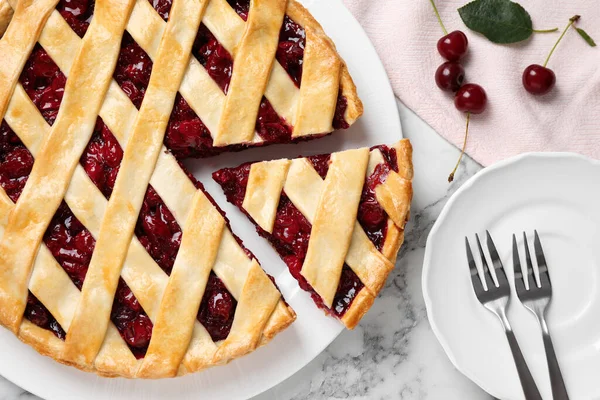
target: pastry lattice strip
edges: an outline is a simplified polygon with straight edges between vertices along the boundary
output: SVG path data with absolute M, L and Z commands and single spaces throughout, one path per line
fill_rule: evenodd
M 173 278 L 170 281 L 144 250 L 134 238 L 131 244 L 124 244 L 129 249 L 128 258 L 131 254 L 132 246 L 140 259 L 135 256 L 130 264 L 126 260 L 122 271 L 119 270 L 138 298 L 151 319 L 160 318 L 162 303 L 170 299 L 161 295 L 165 288 L 169 294 L 169 285 L 177 285 L 177 280 Z M 184 222 L 188 214 L 193 212 L 192 204 L 198 206 L 203 203 L 201 199 L 208 201 L 202 192 L 197 192 L 185 174 L 179 167 L 175 159 L 161 151 L 159 151 L 157 166 L 150 181 L 159 192 L 181 226 L 188 226 Z M 217 274 L 221 271 L 220 275 L 234 296 L 239 300 L 243 299 L 246 292 L 245 283 L 257 278 L 267 278 L 261 269 L 258 274 L 256 262 L 248 258 L 227 229 L 223 230 L 218 253 L 213 268 Z M 104 214 L 103 210 L 107 208 L 106 201 L 100 193 L 89 180 L 77 162 L 78 158 L 75 159 L 72 181 L 67 180 L 68 186 L 65 198 L 75 213 L 91 231 L 98 232 L 97 237 L 102 235 L 102 218 Z M 43 141 L 44 133 L 50 130 L 34 105 L 30 102 L 22 88 L 14 80 L 15 90 L 6 114 L 6 118 L 9 123 L 33 153 L 48 151 L 48 143 L 40 150 L 40 145 Z M 107 123 L 122 143 L 128 142 L 127 131 L 122 124 L 115 124 L 111 127 L 108 121 L 112 111 L 119 107 L 130 111 L 130 118 L 125 120 L 131 122 L 137 118 L 142 120 L 133 106 L 120 90 L 114 81 L 107 80 L 106 85 L 110 88 L 100 111 L 101 116 L 103 111 L 108 116 Z M 238 343 L 233 343 L 229 348 L 229 353 L 225 350 L 221 351 L 223 361 L 237 355 L 250 350 L 257 345 L 259 340 L 268 339 L 270 335 L 277 332 L 273 331 L 282 328 L 274 326 L 291 322 L 293 316 L 280 299 L 272 308 L 272 313 L 266 312 L 271 318 L 265 328 L 263 339 L 250 335 L 254 342 L 246 344 L 246 349 Z M 69 336 L 67 336 L 66 346 L 61 355 L 54 354 L 58 357 L 65 356 L 63 361 L 75 363 L 82 368 L 100 368 L 102 367 L 93 363 L 95 356 L 90 357 L 92 361 L 84 359 L 80 354 L 68 355 L 72 350 L 69 346 Z M 76 59 L 72 69 L 68 66 L 62 71 L 76 76 L 80 74 L 85 75 L 82 71 L 86 60 L 85 56 L 87 48 L 83 42 L 82 49 Z M 191 345 L 187 358 L 191 358 L 187 368 L 195 370 L 213 362 L 217 359 L 212 358 L 200 360 L 191 353 L 193 347 Z M 20 315 L 12 316 L 3 315 L 3 323 L 16 331 L 20 326 Z M 131 365 L 123 365 L 123 370 L 118 373 L 128 376 L 133 376 L 137 373 L 139 364 Z M 155 292 L 149 291 L 147 287 L 136 290 L 136 283 L 143 282 L 145 278 L 153 283 L 149 288 L 154 288 Z M 9 292 L 7 301 L 15 301 L 18 307 L 23 307 L 21 299 Z M 24 241 L 34 253 L 37 249 L 36 242 L 30 238 Z M 61 116 L 60 114 L 50 133 L 51 138 L 55 129 L 58 132 L 61 125 Z M 23 110 L 29 109 L 28 114 L 38 122 L 31 124 L 31 121 L 23 119 Z M 106 71 L 93 71 L 87 71 L 88 75 L 98 76 L 101 72 L 106 76 Z M 248 327 L 248 320 L 243 320 L 237 324 L 242 329 Z M 142 366 L 139 374 L 149 376 L 151 372 Z M 10 218 L 18 218 L 19 208 L 23 203 L 19 201 L 17 209 Z M 188 2 L 180 1 L 181 7 L 199 6 Z M 3 239 L 3 245 L 10 249 L 10 242 L 5 235 Z M 192 343 L 198 338 L 197 330 L 199 324 L 195 324 L 194 329 L 194 335 Z M 4 264 L 6 260 L 2 260 L 3 273 L 14 271 L 7 271 L 8 263 Z M 47 207 L 45 218 L 51 217 L 51 207 Z M 69 54 L 76 53 L 63 51 L 67 55 L 61 59 L 65 64 Z M 59 30 L 68 28 L 63 20 L 61 29 L 58 21 Z M 95 113 L 88 113 L 87 119 L 95 118 Z M 167 368 L 170 374 L 175 366 L 170 364 Z M 130 6 L 132 5 L 123 1 L 119 6 Z M 70 91 L 67 84 L 65 99 L 66 100 Z M 118 25 L 111 19 L 111 29 Z M 108 342 L 104 342 L 101 352 L 106 348 Z M 237 254 L 238 258 L 233 260 L 227 260 L 228 257 L 235 257 Z M 273 285 L 269 282 L 266 286 L 274 289 Z M 85 110 L 94 109 L 93 103 L 91 107 L 86 107 Z M 93 41 L 90 40 L 89 46 L 93 49 Z M 32 126 L 40 129 L 26 130 Z M 144 192 L 148 182 L 142 185 Z M 83 297 L 87 293 L 84 285 Z M 203 355 L 210 354 L 210 351 L 205 351 Z M 85 126 L 77 126 L 85 131 Z M 95 229 L 90 229 L 90 225 L 95 225 Z M 222 253 L 224 260 L 218 259 Z M 236 269 L 240 264 L 242 271 Z M 100 104 L 96 104 L 96 109 L 100 108 Z M 156 321 L 156 325 L 160 326 L 160 321 Z M 100 371 L 108 374 L 112 371 Z M 115 368 L 114 364 L 106 367 Z M 79 77 L 85 81 L 86 76 Z M 48 158 L 53 155 L 45 153 Z M 187 231 L 184 227 L 184 238 Z M 11 258 L 12 254 L 4 253 Z M 66 325 L 72 328 L 71 322 Z M 49 174 L 55 178 L 57 174 Z M 183 247 L 180 251 L 185 255 Z M 178 265 L 186 263 L 182 260 Z M 235 333 L 234 327 L 230 335 Z M 233 334 L 231 342 L 236 338 Z M 197 361 L 197 365 L 193 365 L 193 361 Z M 58 13 L 53 13 L 52 19 Z M 102 332 L 98 336 L 102 335 L 101 340 L 104 336 Z M 17 288 L 22 292 L 24 288 Z M 242 264 L 238 262 L 243 258 Z M 238 306 L 243 308 L 241 302 Z M 168 114 L 162 116 L 168 118 Z M 159 144 L 159 150 L 163 146 Z M 108 7 L 117 6 L 112 4 Z M 233 264 L 227 261 L 234 261 Z M 102 304 L 105 309 L 106 304 Z
M 412 150 L 408 140 L 402 140 L 386 151 L 385 156 L 379 147 L 342 151 L 326 157 L 327 172 L 318 172 L 310 158 L 285 159 L 252 163 L 233 169 L 226 169 L 215 173 L 215 178 L 224 188 L 228 199 L 242 209 L 259 226 L 259 232 L 274 242 L 282 257 L 288 257 L 290 251 L 297 257 L 300 244 L 294 242 L 299 235 L 294 228 L 290 228 L 289 216 L 294 214 L 285 204 L 289 200 L 310 226 L 306 253 L 298 259 L 302 261 L 300 272 L 302 277 L 319 297 L 325 307 L 330 310 L 342 306 L 343 311 L 337 314 L 348 328 L 353 328 L 372 304 L 393 267 L 397 252 L 403 241 L 405 224 L 408 218 L 412 193 Z M 357 216 L 368 178 L 382 180 L 373 182 L 374 199 L 385 214 L 385 228 L 384 241 L 378 247 L 365 231 Z M 357 286 L 351 296 L 339 304 L 334 304 L 343 270 L 347 265 L 363 286 Z M 239 176 L 245 176 L 247 170 L 247 184 L 243 193 L 243 200 L 232 193 L 230 188 L 242 186 Z M 276 217 L 281 210 L 284 220 L 278 234 L 274 236 Z M 286 261 L 290 266 L 296 261 Z

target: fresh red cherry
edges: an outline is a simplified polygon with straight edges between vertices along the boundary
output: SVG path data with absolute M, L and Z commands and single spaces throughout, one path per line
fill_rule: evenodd
M 466 112 L 473 114 L 480 114 L 485 110 L 487 102 L 487 96 L 485 90 L 479 85 L 470 83 L 462 86 L 456 94 L 454 102 L 456 107 L 459 111 Z
M 487 102 L 487 96 L 485 90 L 479 85 L 470 83 L 462 86 L 456 94 L 454 102 L 455 106 L 458 110 L 466 113 L 466 127 L 463 145 L 459 158 L 453 170 L 448 177 L 448 182 L 452 182 L 466 148 L 470 116 L 472 114 L 480 114 L 485 110 Z
M 529 65 L 524 71 L 522 77 L 522 83 L 525 89 L 530 93 L 534 95 L 543 95 L 551 91 L 556 82 L 556 78 L 555 74 L 551 69 L 547 68 L 548 63 L 555 50 L 569 28 L 581 18 L 578 14 L 569 19 L 569 22 L 550 51 L 543 64 L 544 65 L 535 64 Z M 578 28 L 575 28 L 591 47 L 595 46 L 595 44 L 591 38 L 582 30 Z
M 532 64 L 525 69 L 522 78 L 522 82 L 525 89 L 530 93 L 536 95 L 542 95 L 548 93 L 554 86 L 556 81 L 556 77 L 554 73 L 551 69 L 537 64 Z
M 435 80 L 438 87 L 443 90 L 447 91 L 456 92 L 462 85 L 464 81 L 465 73 L 464 68 L 459 63 L 455 62 L 448 61 L 440 65 L 436 71 L 435 76 Z
M 463 57 L 466 53 L 468 49 L 468 40 L 465 34 L 459 30 L 451 32 L 439 39 L 437 45 L 437 49 L 441 56 L 450 61 L 457 61 Z

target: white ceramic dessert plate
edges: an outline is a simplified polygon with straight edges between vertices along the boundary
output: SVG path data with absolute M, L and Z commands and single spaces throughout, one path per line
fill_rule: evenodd
M 450 359 L 459 370 L 490 394 L 501 399 L 524 399 L 506 336 L 497 318 L 481 306 L 473 292 L 465 253 L 464 236 L 474 239 L 475 233 L 491 232 L 507 272 L 513 293 L 508 316 L 530 369 L 544 398 L 552 398 L 545 355 L 539 327 L 533 315 L 521 305 L 514 293 L 511 239 L 514 232 L 519 239 L 526 230 L 533 239 L 533 230 L 537 229 L 541 238 L 553 286 L 553 297 L 548 316 L 548 323 L 568 391 L 572 399 L 599 399 L 600 395 L 597 373 L 600 369 L 600 162 L 570 153 L 533 153 L 512 158 L 485 169 L 465 183 L 447 203 L 428 238 L 423 271 L 423 291 L 431 326 Z M 523 250 L 522 237 L 518 243 Z
M 266 346 L 225 366 L 215 368 L 180 378 L 153 381 L 103 378 L 68 367 L 40 355 L 27 345 L 21 343 L 7 330 L 0 327 L 0 374 L 29 392 L 49 400 L 81 399 L 92 400 L 109 398 L 113 400 L 156 399 L 247 399 L 276 385 L 306 365 L 333 341 L 344 328 L 342 324 L 327 316 L 315 306 L 308 294 L 300 289 L 279 257 L 266 241 L 258 236 L 253 225 L 233 206 L 226 202 L 221 189 L 211 178 L 211 173 L 220 168 L 234 166 L 249 161 L 325 153 L 351 148 L 396 143 L 402 136 L 397 107 L 391 87 L 382 65 L 366 34 L 339 0 L 301 0 L 335 42 L 339 52 L 347 63 L 365 108 L 364 116 L 348 130 L 336 132 L 328 137 L 295 145 L 281 145 L 226 154 L 210 159 L 192 161 L 186 163 L 227 214 L 234 232 L 242 238 L 246 246 L 256 255 L 264 269 L 276 278 L 278 286 L 298 316 L 295 323 Z

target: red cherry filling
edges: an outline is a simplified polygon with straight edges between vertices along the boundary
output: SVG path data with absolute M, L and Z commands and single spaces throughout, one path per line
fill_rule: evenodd
M 162 200 L 151 186 L 149 186 L 139 215 L 135 231 L 137 237 L 142 244 L 157 263 L 166 273 L 170 275 L 174 264 L 175 259 L 181 243 L 181 228 Z
M 94 10 L 95 2 L 94 0 L 61 0 L 56 7 L 56 8 L 60 13 L 69 25 L 81 39 L 84 36 L 91 21 Z
M 250 2 L 249 0 L 226 0 L 229 4 L 244 21 L 247 21 L 248 15 L 249 14 Z
M 276 53 L 276 57 L 278 61 L 295 83 L 297 87 L 300 87 L 302 75 L 303 58 L 304 54 L 306 35 L 304 29 L 286 15 L 281 28 L 280 33 L 278 48 Z
M 57 337 L 62 340 L 66 339 L 66 334 L 60 325 L 47 309 L 31 292 L 29 292 L 24 317 L 36 325 L 42 328 L 50 331 Z
M 77 219 L 67 205 L 63 202 L 58 209 L 52 219 L 44 235 L 44 242 L 57 261 L 67 273 L 77 288 L 81 290 L 84 281 L 95 244 L 95 240 L 90 233 Z
M 334 129 L 346 129 L 350 126 L 345 119 L 345 115 L 347 108 L 347 102 L 346 98 L 342 94 L 342 92 L 340 88 L 337 101 L 333 120 L 332 125 Z
M 111 320 L 115 325 L 136 358 L 139 359 L 145 356 L 151 338 L 153 326 L 152 322 L 142 308 L 135 296 L 122 278 L 120 277 L 111 312 Z
M 123 154 L 121 146 L 99 116 L 96 123 L 91 139 L 81 157 L 80 162 L 86 171 L 89 177 L 100 190 L 107 199 L 112 192 Z
M 153 7 L 164 20 L 167 21 L 169 16 L 170 9 L 172 4 L 172 0 L 149 0 L 150 3 Z
M 311 162 L 311 163 L 316 172 L 319 174 L 322 179 L 325 179 L 329 168 L 329 164 L 331 156 L 330 154 L 325 154 L 321 155 L 310 156 L 306 158 Z
M 192 49 L 192 53 L 205 68 L 209 75 L 225 93 L 227 93 L 233 69 L 233 59 L 227 50 L 220 44 L 216 38 L 203 23 L 199 29 Z
M 127 31 L 125 30 L 121 44 L 121 48 L 116 66 L 113 75 L 114 78 L 122 89 L 138 109 L 140 108 L 146 89 L 148 85 L 153 64 L 152 61 L 145 51 L 138 45 Z
M 269 101 L 263 96 L 259 109 L 256 125 L 256 130 L 261 138 L 271 144 L 276 143 L 282 143 L 291 141 L 292 128 L 286 123 L 284 119 L 278 116 Z
M 228 201 L 236 206 L 241 208 L 245 194 L 251 166 L 251 163 L 246 163 L 234 168 L 224 168 L 213 173 L 213 179 L 221 186 Z
M 180 94 L 177 94 L 173 110 L 165 134 L 164 143 L 173 153 L 177 158 L 200 157 L 205 157 L 218 154 L 228 149 L 227 147 L 213 147 L 212 142 L 212 137 L 208 129 Z
M 0 126 L 0 184 L 12 201 L 16 202 L 25 185 L 33 164 L 33 158 L 30 153 L 10 128 L 7 123 L 3 120 Z
M 9 197 L 13 202 L 17 201 L 24 187 L 33 165 L 33 157 L 7 123 L 3 120 L 0 126 L 0 184 Z
M 59 107 L 62 100 L 66 78 L 55 63 L 40 45 L 36 44 L 29 58 L 24 67 L 19 80 L 28 95 L 40 111 L 45 120 L 52 125 L 57 116 Z
M 204 326 L 214 342 L 226 339 L 230 331 L 234 318 L 237 302 L 227 289 L 222 281 L 211 271 L 209 277 L 197 317 L 198 321 Z
M 379 251 L 383 250 L 387 228 L 388 215 L 378 202 L 375 193 L 375 189 L 379 184 L 383 183 L 388 175 L 390 170 L 397 172 L 397 157 L 395 149 L 384 146 L 377 146 L 384 158 L 385 162 L 378 164 L 372 174 L 366 179 L 358 209 L 357 218 L 363 229 Z

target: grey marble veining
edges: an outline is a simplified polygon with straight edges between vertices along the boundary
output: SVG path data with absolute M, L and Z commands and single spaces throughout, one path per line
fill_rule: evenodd
M 454 369 L 435 338 L 428 322 L 421 287 L 421 272 L 427 236 L 450 195 L 482 167 L 467 158 L 463 161 L 454 183 L 448 184 L 447 177 L 458 156 L 458 151 L 440 137 L 414 114 L 399 104 L 404 134 L 413 142 L 415 171 L 414 192 L 411 220 L 407 227 L 405 243 L 399 255 L 395 270 L 391 273 L 386 285 L 373 307 L 355 330 L 343 332 L 323 353 L 293 376 L 270 390 L 254 398 L 254 400 L 346 399 L 462 399 L 492 399 L 488 395 Z M 0 400 L 38 399 L 0 377 Z

